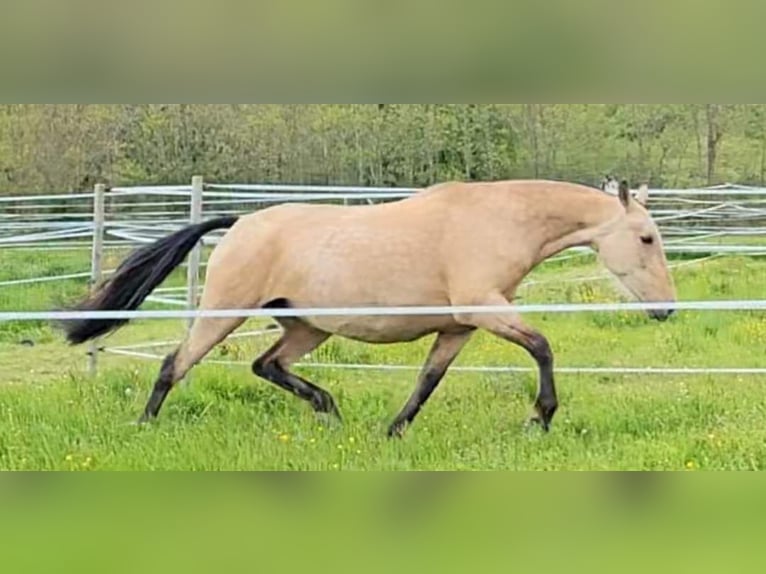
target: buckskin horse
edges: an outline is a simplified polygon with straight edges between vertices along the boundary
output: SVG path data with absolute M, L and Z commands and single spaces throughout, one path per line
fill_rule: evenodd
M 281 338 L 251 364 L 254 374 L 308 401 L 317 412 L 341 416 L 330 393 L 290 371 L 292 365 L 334 335 L 375 344 L 413 341 L 435 333 L 435 339 L 413 393 L 388 430 L 389 436 L 399 436 L 416 416 L 472 334 L 481 328 L 525 349 L 539 366 L 539 385 L 532 420 L 548 431 L 558 404 L 554 382 L 554 356 L 546 337 L 525 323 L 510 304 L 522 279 L 542 261 L 573 246 L 588 246 L 637 300 L 672 304 L 676 298 L 659 231 L 646 209 L 647 189 L 643 185 L 634 198 L 626 181 L 620 183 L 616 194 L 572 183 L 533 180 L 438 184 L 396 202 L 360 206 L 281 204 L 240 217 L 223 217 L 191 225 L 134 252 L 124 260 L 113 275 L 73 309 L 87 311 L 134 310 L 181 262 L 207 232 L 229 229 L 210 255 L 200 306 L 201 310 L 419 306 L 508 306 L 508 312 L 419 315 L 274 317 L 282 328 Z M 155 418 L 172 387 L 213 348 L 246 320 L 242 318 L 197 317 L 182 344 L 165 358 L 139 423 Z M 66 321 L 63 327 L 70 344 L 78 344 L 120 328 L 127 320 L 87 319 Z M 673 310 L 664 305 L 647 313 L 656 320 L 666 320 Z

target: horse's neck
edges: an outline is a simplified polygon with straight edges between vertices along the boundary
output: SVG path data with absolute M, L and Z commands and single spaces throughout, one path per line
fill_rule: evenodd
M 618 216 L 620 207 L 613 197 L 597 192 L 591 194 L 562 194 L 545 202 L 549 209 L 548 217 L 544 221 L 544 232 L 543 243 L 541 247 L 538 262 L 542 261 L 572 247 L 592 245 L 594 239 L 614 218 Z

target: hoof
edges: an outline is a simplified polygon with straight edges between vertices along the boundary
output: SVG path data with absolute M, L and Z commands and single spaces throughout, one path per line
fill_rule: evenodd
M 338 412 L 334 411 L 335 412 L 316 412 L 316 417 L 318 421 L 323 427 L 328 428 L 339 428 L 343 426 L 343 420 Z
M 542 400 L 538 399 L 534 406 L 534 414 L 529 421 L 539 425 L 546 433 L 549 432 L 551 423 L 555 414 L 558 409 L 558 404 L 556 400 Z
M 538 427 L 542 428 L 543 431 L 547 433 L 550 431 L 550 422 L 544 420 L 536 415 L 529 418 L 525 426 L 528 429 Z
M 153 422 L 154 418 L 144 413 L 134 424 L 133 422 L 134 425 L 139 427 L 144 426 L 152 422 Z
M 320 417 L 335 418 L 338 422 L 343 423 L 343 418 L 332 396 L 327 393 L 317 395 L 311 400 L 311 404 L 316 414 Z
M 390 439 L 402 439 L 404 435 L 406 426 L 403 424 L 398 424 L 394 423 L 388 428 L 387 433 L 387 437 Z

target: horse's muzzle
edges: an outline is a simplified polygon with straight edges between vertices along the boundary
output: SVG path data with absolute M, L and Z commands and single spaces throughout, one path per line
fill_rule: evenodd
M 648 313 L 651 318 L 658 321 L 663 322 L 667 320 L 671 316 L 675 313 L 675 309 L 655 309 L 653 310 L 649 310 Z

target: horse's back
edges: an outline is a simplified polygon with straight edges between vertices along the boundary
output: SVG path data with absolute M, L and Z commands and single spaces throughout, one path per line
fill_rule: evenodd
M 264 226 L 267 236 L 260 240 L 276 253 L 272 272 L 275 281 L 285 289 L 318 293 L 323 297 L 331 297 L 331 292 L 343 293 L 346 298 L 351 290 L 361 299 L 388 298 L 387 293 L 393 293 L 396 298 L 404 300 L 408 294 L 433 289 L 432 283 L 438 273 L 441 258 L 440 247 L 441 228 L 437 211 L 425 218 L 416 210 L 404 209 L 394 204 L 375 206 L 291 206 L 254 222 L 253 227 Z

